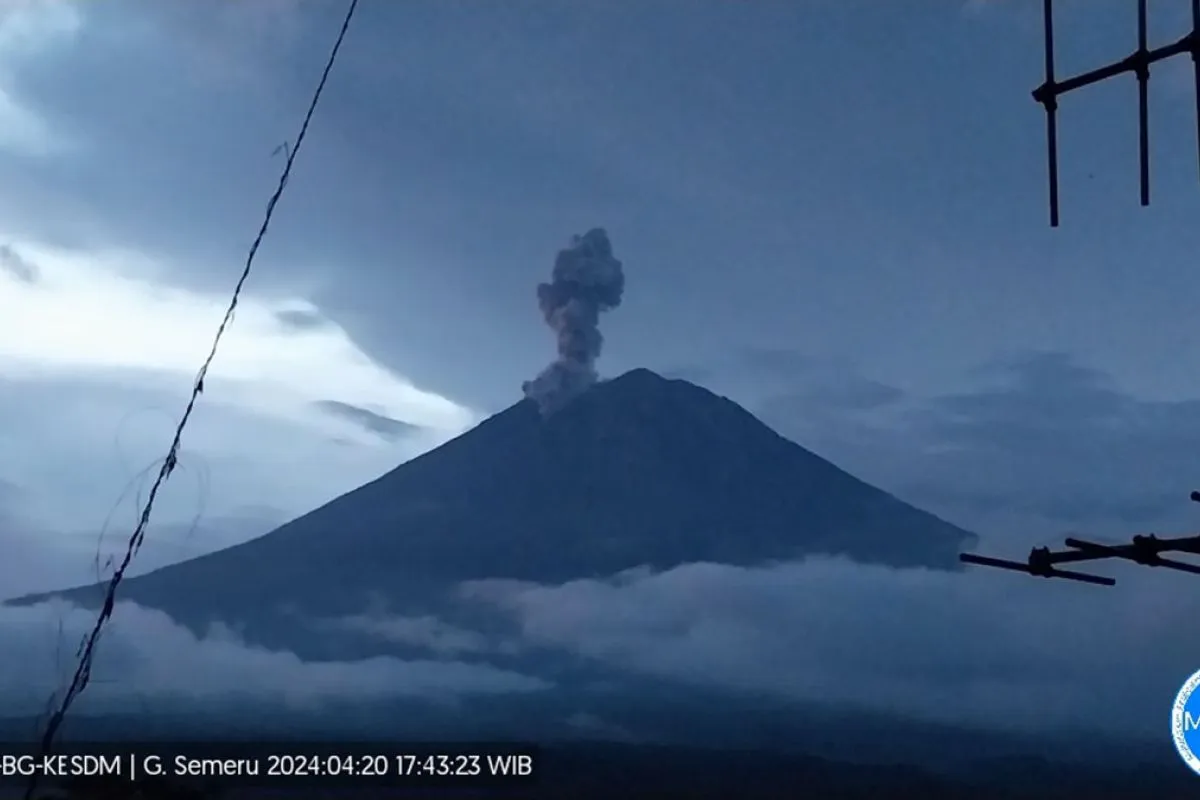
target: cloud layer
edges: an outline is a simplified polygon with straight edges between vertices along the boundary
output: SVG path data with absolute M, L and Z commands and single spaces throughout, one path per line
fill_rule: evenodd
M 215 625 L 205 637 L 197 637 L 161 613 L 123 602 L 119 605 L 99 647 L 91 684 L 75 708 L 92 713 L 133 712 L 152 706 L 157 710 L 204 709 L 212 714 L 226 707 L 231 713 L 248 704 L 304 711 L 319 710 L 324 703 L 401 698 L 440 700 L 465 696 L 541 691 L 549 685 L 538 679 L 485 666 L 445 660 L 401 660 L 383 657 L 354 661 L 304 662 L 292 653 L 252 647 L 227 628 Z M 0 607 L 0 716 L 34 715 L 43 711 L 47 699 L 70 679 L 76 646 L 95 619 L 95 612 L 55 603 L 24 608 Z
M 38 280 L 26 280 L 9 269 L 0 274 L 0 370 L 13 376 L 121 374 L 128 381 L 140 373 L 193 376 L 206 351 L 229 298 L 195 294 L 155 279 L 156 265 L 132 253 L 80 253 L 11 242 L 7 247 L 8 261 L 34 266 Z M 375 363 L 357 348 L 336 323 L 299 328 L 286 320 L 300 312 L 314 317 L 318 310 L 301 300 L 264 301 L 250 296 L 238 305 L 236 325 L 230 328 L 210 375 L 214 401 L 239 405 L 264 414 L 318 427 L 329 419 L 305 406 L 329 398 L 382 409 L 384 413 L 439 430 L 457 432 L 472 421 L 472 412 L 446 399 L 419 389 Z M 357 429 L 344 426 L 343 434 Z
M 68 250 L 8 239 L 0 272 L 0 378 L 7 441 L 0 453 L 0 477 L 20 478 L 32 496 L 30 515 L 51 527 L 79 528 L 98 522 L 143 469 L 163 456 L 193 380 L 227 304 L 228 295 L 202 294 L 171 283 L 161 262 L 130 252 Z M 297 515 L 460 433 L 478 417 L 472 410 L 414 384 L 366 356 L 339 325 L 310 303 L 297 298 L 267 299 L 244 295 L 208 377 L 200 406 L 184 439 L 182 483 L 163 504 L 164 520 L 179 521 L 198 513 L 227 515 L 240 505 L 267 505 Z M 80 491 L 68 507 L 61 503 L 62 491 Z
M 1119 577 L 1118 587 L 1109 590 L 971 570 L 962 574 L 856 565 L 842 560 L 814 559 L 757 568 L 695 563 L 660 573 L 636 571 L 608 580 L 580 580 L 553 587 L 494 582 L 466 586 L 467 595 L 499 604 L 514 614 L 529 642 L 571 651 L 609 666 L 694 684 L 760 695 L 892 712 L 933 722 L 965 722 L 997 729 L 1043 731 L 1078 727 L 1107 729 L 1110 733 L 1162 735 L 1175 691 L 1200 664 L 1200 641 L 1192 632 L 1200 604 L 1192 577 L 1110 566 L 1100 568 Z
M 122 557 L 135 524 L 134 513 L 117 514 L 88 528 L 77 530 L 48 529 L 0 506 L 0 602 L 36 592 L 48 592 L 107 580 Z M 143 546 L 127 572 L 131 576 L 138 575 L 267 533 L 285 520 L 270 509 L 245 508 L 240 516 L 206 517 L 199 515 L 187 522 L 151 524 Z
M 82 25 L 82 18 L 74 4 L 63 0 L 10 0 L 0 7 L 0 150 L 27 156 L 44 156 L 59 152 L 70 144 L 69 138 L 59 131 L 21 95 L 14 76 L 25 63 L 75 39 Z
M 1189 633 L 1200 606 L 1193 578 L 1122 565 L 1101 565 L 1097 570 L 1119 577 L 1118 587 L 1105 589 L 974 570 L 961 573 L 865 566 L 838 559 L 815 558 L 752 568 L 696 563 L 657 573 L 638 568 L 616 576 L 543 587 L 498 579 L 460 586 L 464 599 L 509 614 L 517 630 L 499 639 L 428 613 L 417 615 L 369 610 L 358 616 L 313 621 L 313 635 L 357 633 L 424 655 L 407 661 L 388 657 L 322 663 L 304 662 L 291 653 L 255 647 L 219 624 L 199 638 L 158 612 L 123 603 L 103 641 L 96 683 L 87 693 L 87 708 L 126 711 L 147 707 L 188 708 L 188 704 L 257 703 L 309 711 L 323 702 L 409 697 L 439 700 L 460 695 L 538 692 L 551 686 L 535 674 L 540 655 L 573 655 L 613 676 L 643 676 L 734 695 L 896 715 L 921 721 L 1017 732 L 1100 730 L 1116 736 L 1164 737 L 1166 713 L 1178 688 L 1200 665 L 1200 641 Z M 48 603 L 32 608 L 0 608 L 0 709 L 28 710 L 56 687 L 93 612 Z M 520 656 L 525 674 L 487 664 L 491 659 Z
M 850 364 L 831 364 L 790 351 L 752 351 L 740 359 L 740 377 L 760 386 L 759 399 L 748 404 L 777 429 L 863 478 L 972 529 L 1028 542 L 1080 528 L 1123 537 L 1131 526 L 1165 530 L 1192 527 L 1198 510 L 1186 500 L 1200 474 L 1200 401 L 1189 397 L 1146 397 L 1135 394 L 1104 370 L 1057 350 L 1002 354 L 962 378 L 956 391 L 928 394 L 916 393 L 857 373 Z

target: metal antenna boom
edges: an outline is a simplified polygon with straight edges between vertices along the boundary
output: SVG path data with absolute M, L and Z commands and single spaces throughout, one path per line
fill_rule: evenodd
M 1181 553 L 1200 555 L 1200 535 L 1175 538 L 1160 538 L 1153 534 L 1133 536 L 1130 544 L 1106 545 L 1075 538 L 1066 538 L 1065 543 L 1070 550 L 1053 552 L 1047 547 L 1033 548 L 1025 562 L 1000 559 L 967 553 L 960 554 L 960 562 L 1015 571 L 1042 578 L 1058 578 L 1097 585 L 1114 586 L 1116 579 L 1058 568 L 1059 564 L 1110 559 L 1126 560 L 1145 566 L 1166 568 L 1181 572 L 1200 575 L 1200 565 L 1162 557 L 1163 553 Z M 1194 502 L 1200 502 L 1200 492 L 1191 492 L 1190 499 Z

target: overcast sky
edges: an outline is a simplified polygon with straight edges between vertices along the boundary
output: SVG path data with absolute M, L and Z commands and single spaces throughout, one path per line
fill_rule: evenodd
M 1081 526 L 1107 534 L 1190 521 L 1186 493 L 1200 484 L 1200 367 L 1191 263 L 1200 239 L 1200 192 L 1188 64 L 1164 65 L 1152 81 L 1154 206 L 1137 208 L 1135 92 L 1130 78 L 1068 97 L 1061 113 L 1063 227 L 1047 227 L 1043 115 L 1028 93 L 1041 81 L 1040 4 L 1023 0 L 979 2 L 613 0 L 478 2 L 364 0 L 184 446 L 181 467 L 159 506 L 157 539 L 138 561 L 147 566 L 231 543 L 320 504 L 509 405 L 553 353 L 533 292 L 569 235 L 604 225 L 627 272 L 626 302 L 604 318 L 606 375 L 642 365 L 687 377 L 737 399 L 787 434 L 867 479 L 984 534 L 1007 550 Z M 342 3 L 112 0 L 102 3 L 19 0 L 0 5 L 0 495 L 12 559 L 0 576 L 13 593 L 77 578 L 93 567 L 97 530 L 126 535 L 149 468 L 163 453 L 276 180 L 344 10 Z M 1133 48 L 1133 5 L 1117 0 L 1062 0 L 1059 21 L 1062 74 L 1124 56 Z M 1152 35 L 1160 43 L 1186 32 L 1186 2 L 1156 4 Z

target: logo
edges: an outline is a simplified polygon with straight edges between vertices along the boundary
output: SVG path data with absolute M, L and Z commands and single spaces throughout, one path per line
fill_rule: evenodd
M 1176 697 L 1172 712 L 1172 737 L 1176 748 L 1180 756 L 1190 769 L 1200 775 L 1200 690 L 1200 671 L 1196 671 L 1182 686 Z

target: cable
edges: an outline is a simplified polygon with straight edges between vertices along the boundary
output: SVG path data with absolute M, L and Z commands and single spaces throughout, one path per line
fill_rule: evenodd
M 204 390 L 204 381 L 217 352 L 221 340 L 234 315 L 241 292 L 249 276 L 255 256 L 267 231 L 276 206 L 286 187 L 292 169 L 358 4 L 358 0 L 351 0 L 340 29 L 308 108 L 294 145 L 290 149 L 276 189 L 270 198 L 262 224 L 250 248 L 241 274 L 235 286 L 230 303 L 214 337 L 210 351 L 197 374 L 189 400 L 176 428 L 171 445 L 155 480 L 151 487 L 137 524 L 129 539 L 124 557 L 110 579 L 102 608 L 90 633 L 84 641 L 74 675 L 58 707 L 50 717 L 41 738 L 40 753 L 43 757 L 51 752 L 55 738 L 68 710 L 90 680 L 94 650 L 103 629 L 113 613 L 116 591 L 130 563 L 140 548 L 159 489 L 176 467 L 182 435 L 200 395 Z M 28 784 L 23 800 L 32 800 L 37 786 L 36 772 Z

